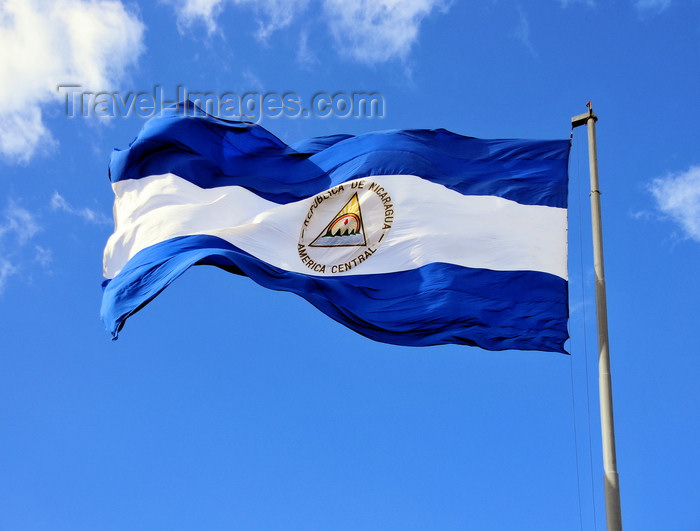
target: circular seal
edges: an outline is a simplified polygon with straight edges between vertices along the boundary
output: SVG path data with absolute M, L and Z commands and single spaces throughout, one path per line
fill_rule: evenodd
M 394 206 L 391 196 L 385 188 L 369 178 L 363 178 L 341 184 L 315 196 L 310 199 L 310 206 L 302 225 L 298 246 L 299 257 L 303 264 L 314 273 L 330 275 L 346 273 L 371 258 L 385 239 L 394 221 Z

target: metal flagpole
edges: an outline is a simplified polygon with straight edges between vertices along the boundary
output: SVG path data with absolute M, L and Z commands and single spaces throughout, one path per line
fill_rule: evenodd
M 610 371 L 607 312 L 604 270 L 600 192 L 598 185 L 598 179 L 595 125 L 597 117 L 593 112 L 591 102 L 587 102 L 588 112 L 572 118 L 572 128 L 587 124 L 588 138 L 591 193 L 592 232 L 594 259 L 598 337 L 599 387 L 601 426 L 604 472 L 604 481 L 607 527 L 608 531 L 620 531 L 622 527 L 618 472 L 617 471 L 612 396 L 612 387 Z

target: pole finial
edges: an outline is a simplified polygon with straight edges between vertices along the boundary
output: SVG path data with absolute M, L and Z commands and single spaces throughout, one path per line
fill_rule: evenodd
M 572 129 L 583 125 L 587 125 L 589 119 L 594 119 L 592 120 L 597 121 L 597 116 L 593 113 L 592 106 L 592 101 L 587 101 L 586 105 L 588 109 L 588 112 L 583 114 L 572 117 Z

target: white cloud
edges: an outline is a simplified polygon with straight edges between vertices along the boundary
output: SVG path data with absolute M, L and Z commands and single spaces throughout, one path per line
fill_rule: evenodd
M 563 7 L 567 7 L 569 5 L 578 3 L 582 3 L 590 7 L 594 7 L 595 5 L 595 1 L 593 0 L 559 0 Z
M 447 11 L 449 0 L 317 0 L 321 5 L 323 20 L 327 23 L 340 53 L 357 61 L 367 63 L 375 63 L 397 58 L 404 59 L 417 40 L 421 21 L 436 9 Z M 256 37 L 265 42 L 274 32 L 289 26 L 295 18 L 307 9 L 311 0 L 165 0 L 175 7 L 179 30 L 188 29 L 197 23 L 203 23 L 210 35 L 218 30 L 216 18 L 227 3 L 251 8 L 254 12 L 258 26 Z M 301 63 L 308 64 L 313 58 L 307 51 L 305 34 L 302 33 L 298 58 Z
M 241 89 L 250 90 L 260 92 L 264 92 L 264 84 L 261 78 L 255 74 L 256 73 L 249 69 L 245 69 L 240 73 L 243 79 L 243 83 Z
M 700 166 L 692 166 L 685 172 L 670 174 L 662 178 L 655 179 L 649 187 L 657 202 L 657 206 L 661 212 L 680 225 L 687 237 L 700 243 Z
M 4 290 L 5 286 L 7 283 L 9 278 L 17 272 L 17 268 L 8 260 L 4 258 L 0 257 L 0 295 Z
M 11 161 L 26 162 L 38 150 L 43 152 L 51 149 L 55 146 L 55 142 L 50 133 L 46 128 L 42 120 L 42 114 L 39 105 L 27 103 L 27 107 L 22 111 L 0 111 L 0 152 Z
M 258 38 L 264 41 L 277 30 L 282 29 L 290 25 L 296 14 L 304 11 L 308 4 L 308 0 L 299 0 L 295 1 L 285 0 L 233 0 L 237 3 L 242 4 L 253 4 L 258 15 L 258 30 L 256 34 Z
M 631 0 L 631 3 L 640 11 L 653 11 L 660 12 L 669 7 L 673 0 Z M 595 7 L 596 3 L 595 0 L 559 0 L 560 4 L 564 7 L 575 4 L 584 4 L 590 7 Z
M 34 260 L 45 268 L 49 266 L 53 258 L 52 251 L 39 245 L 35 245 L 35 255 Z
M 4 289 L 10 277 L 18 273 L 20 269 L 18 262 L 21 251 L 27 244 L 41 229 L 34 215 L 11 200 L 0 216 L 0 294 Z
M 671 0 L 633 0 L 635 7 L 641 11 L 655 11 L 660 12 L 666 9 L 671 4 Z
M 169 3 L 175 7 L 179 32 L 182 32 L 199 22 L 204 24 L 209 34 L 214 33 L 217 29 L 216 18 L 222 9 L 225 0 L 169 0 Z
M 297 62 L 303 69 L 310 70 L 319 63 L 318 57 L 316 55 L 308 46 L 308 33 L 304 30 L 300 35 L 299 44 L 296 57 Z
M 529 21 L 524 11 L 521 6 L 517 6 L 519 16 L 519 20 L 514 33 L 514 35 L 535 57 L 537 54 L 530 38 L 530 28 Z
M 63 100 L 66 96 L 57 90 L 59 84 L 76 84 L 93 91 L 114 89 L 124 77 L 127 68 L 135 64 L 143 49 L 143 25 L 134 13 L 128 11 L 120 0 L 6 0 L 0 4 L 0 98 L 3 104 L 0 114 L 0 153 L 13 162 L 27 162 L 41 145 L 48 147 L 52 146 L 52 137 L 42 118 L 42 105 Z
M 76 208 L 70 205 L 59 193 L 55 191 L 50 202 L 52 210 L 60 210 L 64 212 L 81 218 L 85 221 L 92 224 L 109 224 L 113 221 L 103 214 L 86 207 L 80 208 Z
M 369 63 L 379 63 L 395 58 L 404 59 L 417 39 L 421 21 L 435 9 L 447 9 L 446 3 L 441 0 L 359 0 L 352 2 L 345 0 L 324 0 L 324 8 L 333 37 L 340 52 L 360 62 Z
M 258 28 L 256 35 L 260 40 L 265 41 L 276 31 L 290 25 L 295 16 L 306 8 L 309 0 L 173 0 L 165 0 L 176 8 L 176 12 L 178 27 L 181 32 L 190 28 L 197 23 L 203 23 L 210 35 L 218 31 L 216 19 L 227 3 L 249 7 L 255 12 Z
M 37 222 L 35 216 L 30 212 L 17 204 L 13 201 L 10 201 L 8 207 L 4 210 L 2 219 L 0 222 L 0 246 L 4 245 L 7 239 L 14 237 L 18 245 L 23 245 L 42 229 Z
M 31 269 L 32 264 L 41 266 L 45 270 L 50 272 L 49 268 L 53 260 L 53 254 L 51 249 L 37 243 L 37 235 L 44 230 L 36 214 L 25 208 L 15 201 L 9 200 L 4 208 L 0 207 L 0 294 L 7 285 L 9 279 Z M 77 208 L 69 204 L 59 193 L 55 192 L 50 201 L 50 208 L 54 211 L 61 211 L 83 219 L 87 223 L 98 225 L 112 224 L 111 218 L 97 211 L 87 208 Z

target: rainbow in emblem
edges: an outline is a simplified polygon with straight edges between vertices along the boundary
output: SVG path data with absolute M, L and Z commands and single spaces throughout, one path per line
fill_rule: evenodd
M 359 202 L 356 192 L 320 234 L 310 245 L 318 247 L 353 246 L 362 246 L 366 245 Z

